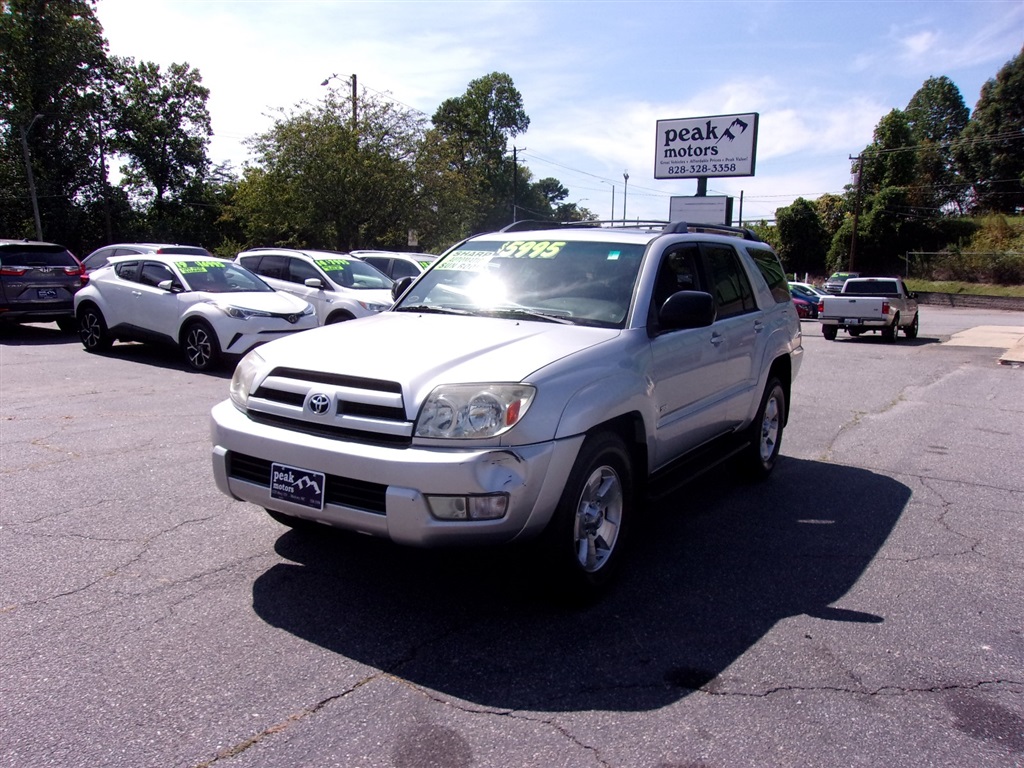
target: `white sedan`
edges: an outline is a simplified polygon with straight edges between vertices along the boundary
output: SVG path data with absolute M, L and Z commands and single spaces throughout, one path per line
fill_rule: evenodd
M 180 347 L 190 368 L 205 371 L 217 365 L 223 355 L 241 355 L 261 343 L 318 325 L 314 309 L 307 301 L 273 289 L 250 271 L 231 262 L 209 257 L 172 254 L 148 254 L 113 257 L 109 265 L 92 272 L 88 285 L 76 294 L 74 305 L 81 341 L 89 353 L 107 350 L 115 340 L 166 342 Z

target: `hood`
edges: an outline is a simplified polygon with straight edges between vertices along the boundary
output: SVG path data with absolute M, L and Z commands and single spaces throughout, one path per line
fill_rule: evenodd
M 240 292 L 218 293 L 200 291 L 195 293 L 202 301 L 210 301 L 220 306 L 233 306 L 241 308 L 281 314 L 301 313 L 308 305 L 307 301 L 281 291 L 267 292 Z
M 617 337 L 622 331 L 543 322 L 405 312 L 384 312 L 376 315 L 318 328 L 264 345 L 258 352 L 271 367 L 285 367 L 399 382 L 405 391 L 418 401 L 437 385 L 447 383 L 516 382 L 528 380 L 534 372 L 568 355 Z

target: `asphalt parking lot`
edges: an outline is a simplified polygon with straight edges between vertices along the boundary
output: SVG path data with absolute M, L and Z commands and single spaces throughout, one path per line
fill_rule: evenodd
M 548 600 L 517 553 L 508 551 L 420 552 L 357 536 L 302 537 L 215 490 L 209 465 L 208 409 L 226 396 L 230 374 L 189 373 L 173 351 L 131 344 L 94 357 L 50 324 L 0 329 L 0 766 L 443 767 L 731 768 L 735 766 L 1024 766 L 1024 364 L 1000 358 L 1024 335 L 1024 312 L 923 307 L 920 338 L 887 345 L 874 335 L 826 342 L 814 322 L 803 322 L 806 352 L 778 470 L 766 485 L 744 486 L 723 466 L 649 509 L 627 572 L 603 602 L 573 611 Z

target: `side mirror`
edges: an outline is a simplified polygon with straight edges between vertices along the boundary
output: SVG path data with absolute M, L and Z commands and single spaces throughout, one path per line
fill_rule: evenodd
M 167 279 L 159 282 L 156 286 L 160 289 L 170 293 L 180 293 L 182 290 L 180 286 L 175 283 L 175 281 L 171 279 Z
M 679 291 L 670 296 L 658 311 L 658 323 L 660 331 L 665 331 L 706 327 L 712 325 L 717 317 L 717 308 L 714 298 L 706 292 L 694 291 Z
M 392 299 L 396 301 L 407 289 L 414 281 L 414 278 L 410 276 L 402 277 L 395 281 L 391 289 L 391 293 Z
M 323 285 L 322 281 L 318 278 L 308 278 L 304 280 L 304 285 L 307 287 L 317 289 L 323 289 Z

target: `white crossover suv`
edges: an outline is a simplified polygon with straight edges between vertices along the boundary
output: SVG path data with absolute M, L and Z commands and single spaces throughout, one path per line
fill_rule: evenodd
M 87 286 L 75 295 L 74 307 L 81 339 L 87 352 L 107 351 L 115 340 L 165 342 L 181 348 L 189 366 L 196 370 L 207 370 L 217 365 L 223 355 L 238 356 L 267 341 L 318 326 L 312 305 L 286 293 L 276 291 L 255 275 L 230 261 L 196 255 L 150 253 L 112 257 L 109 264 L 92 272 Z
M 310 302 L 314 307 L 321 326 L 374 314 L 389 307 L 392 303 L 391 290 L 393 281 L 377 269 L 349 254 L 326 251 L 266 248 L 248 250 L 238 254 L 235 261 L 260 276 L 276 289 L 290 293 Z

